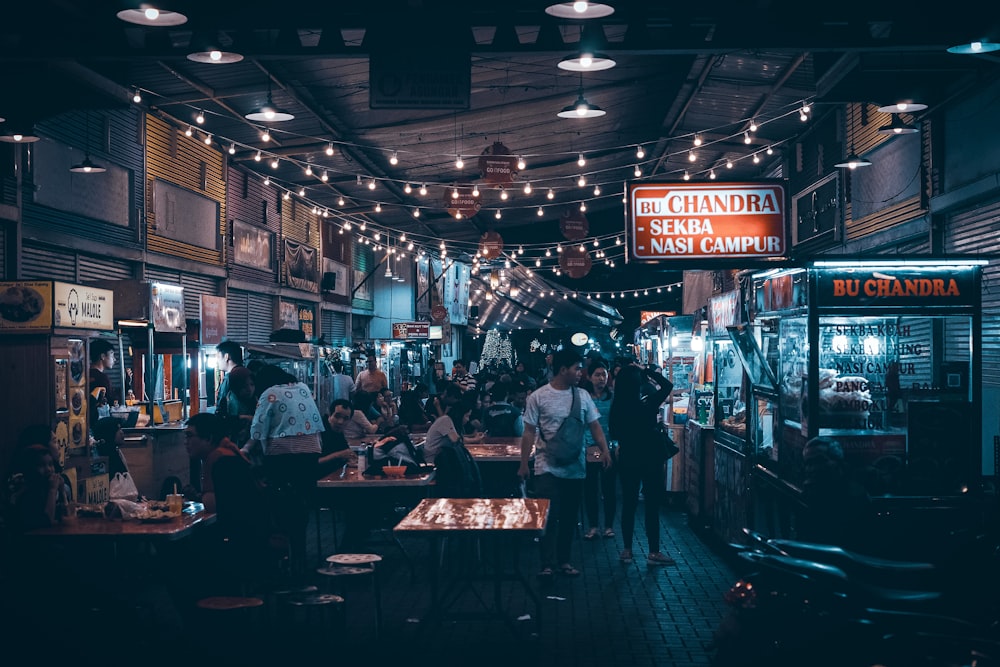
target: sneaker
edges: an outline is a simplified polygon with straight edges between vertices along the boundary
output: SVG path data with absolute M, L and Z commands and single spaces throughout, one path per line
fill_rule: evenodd
M 650 553 L 647 557 L 647 564 L 651 566 L 662 565 L 671 565 L 675 564 L 675 560 L 658 551 Z

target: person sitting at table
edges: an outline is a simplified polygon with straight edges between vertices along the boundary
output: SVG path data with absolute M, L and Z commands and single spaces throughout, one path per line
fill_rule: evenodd
M 419 383 L 415 388 L 405 391 L 401 395 L 398 413 L 399 419 L 399 425 L 405 426 L 410 432 L 424 432 L 432 422 L 427 416 L 424 410 L 423 400 L 429 397 L 427 386 Z
M 511 386 L 503 382 L 496 382 L 491 391 L 492 405 L 486 410 L 484 420 L 484 430 L 492 437 L 520 437 L 523 433 L 523 419 L 521 411 L 509 403 L 508 399 Z
M 455 443 L 462 441 L 469 443 L 481 442 L 484 434 L 478 433 L 472 436 L 463 436 L 462 432 L 471 415 L 472 409 L 472 401 L 463 399 L 449 407 L 446 413 L 434 421 L 427 433 L 424 441 L 423 456 L 427 463 L 435 463 L 436 456 L 446 442 Z
M 386 387 L 376 394 L 375 399 L 373 404 L 379 414 L 383 430 L 387 431 L 398 424 L 398 409 L 392 391 Z
M 7 521 L 12 533 L 17 534 L 36 528 L 46 527 L 58 522 L 65 513 L 67 502 L 63 478 L 57 471 L 51 450 L 47 445 L 32 444 L 21 448 L 16 452 L 12 470 L 13 474 L 7 502 Z
M 328 429 L 321 434 L 321 441 L 322 449 L 319 460 L 318 478 L 321 478 L 357 459 L 350 447 L 344 434 L 345 427 L 350 421 L 354 411 L 350 401 L 345 399 L 336 399 L 331 403 L 326 421 Z
M 344 436 L 349 439 L 359 438 L 363 438 L 375 433 L 379 430 L 379 421 L 371 422 L 365 414 L 363 406 L 357 404 L 357 400 L 350 403 L 352 410 L 350 420 L 345 423 L 343 429 Z
M 454 440 L 446 438 L 441 441 L 434 458 L 435 468 L 435 478 L 434 495 L 438 497 L 457 498 L 475 498 L 483 496 L 483 485 L 478 465 L 464 444 L 463 439 L 460 437 Z M 464 422 L 469 419 L 472 411 L 472 403 L 463 401 L 452 408 L 450 417 L 444 417 L 455 421 Z

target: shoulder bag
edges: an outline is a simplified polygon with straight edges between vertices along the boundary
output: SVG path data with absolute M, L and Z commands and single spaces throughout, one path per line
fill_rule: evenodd
M 546 438 L 543 431 L 539 426 L 539 434 L 542 441 L 546 443 L 545 452 L 555 466 L 566 466 L 578 461 L 583 445 L 584 424 L 580 416 L 580 404 L 576 386 L 571 388 L 573 399 L 569 415 L 563 421 L 556 432 L 551 437 Z

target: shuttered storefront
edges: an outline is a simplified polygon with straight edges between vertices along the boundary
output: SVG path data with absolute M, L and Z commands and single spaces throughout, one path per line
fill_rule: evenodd
M 979 204 L 970 209 L 952 214 L 948 221 L 945 242 L 945 253 L 950 254 L 963 254 L 974 255 L 1000 252 L 1000 199 Z M 982 295 L 982 366 L 984 386 L 1000 387 L 1000 266 L 994 263 L 984 267 Z
M 321 333 L 324 340 L 330 345 L 348 345 L 350 342 L 347 326 L 348 319 L 347 313 L 338 311 L 328 310 L 322 310 Z
M 73 283 L 77 282 L 76 275 L 76 259 L 74 253 L 68 253 L 60 249 L 38 247 L 24 244 L 22 248 L 22 266 L 20 278 L 26 280 L 59 280 Z
M 99 280 L 127 280 L 134 277 L 133 264 L 127 261 L 103 257 L 103 258 L 80 255 L 78 259 L 79 275 L 80 282 L 85 282 Z
M 230 290 L 227 297 L 227 338 L 243 344 L 263 344 L 269 342 L 269 338 L 273 328 L 273 300 L 272 296 L 236 290 Z
M 364 280 L 375 267 L 375 258 L 371 247 L 363 244 L 356 240 L 354 246 L 354 250 L 352 254 L 354 278 L 351 282 L 354 288 L 352 303 L 353 307 L 371 311 L 374 306 L 373 296 L 374 287 L 372 279 Z

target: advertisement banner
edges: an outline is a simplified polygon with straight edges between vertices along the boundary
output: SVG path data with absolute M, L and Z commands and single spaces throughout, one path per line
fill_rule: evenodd
M 410 339 L 425 339 L 429 338 L 429 330 L 430 324 L 427 322 L 392 322 L 392 338 L 405 340 Z
M 787 248 L 786 229 L 786 200 L 783 184 L 774 182 L 697 183 L 684 182 L 658 184 L 628 183 L 627 215 L 628 261 L 650 261 L 684 259 L 768 258 L 784 256 Z
M 226 298 L 208 295 L 200 295 L 201 331 L 201 337 L 200 342 L 204 345 L 216 345 L 222 341 L 227 332 L 227 311 Z
M 54 282 L 54 326 L 61 327 L 112 331 L 115 325 L 114 316 L 114 294 L 112 290 L 100 289 L 86 286 Z
M 237 220 L 233 222 L 233 260 L 236 264 L 266 271 L 273 271 L 273 255 L 272 250 L 274 234 L 269 231 Z
M 26 282 L 0 282 L 0 330 L 44 330 L 52 327 L 52 283 L 44 281 L 28 281 Z
M 826 307 L 915 306 L 925 307 L 942 306 L 956 307 L 979 305 L 980 289 L 975 279 L 977 267 L 944 266 L 928 267 L 887 266 L 878 268 L 838 269 L 816 269 L 817 305 Z
M 184 315 L 183 287 L 164 283 L 153 282 L 151 286 L 151 300 L 153 315 L 154 330 L 160 332 L 167 332 L 184 333 L 186 329 L 186 323 Z

